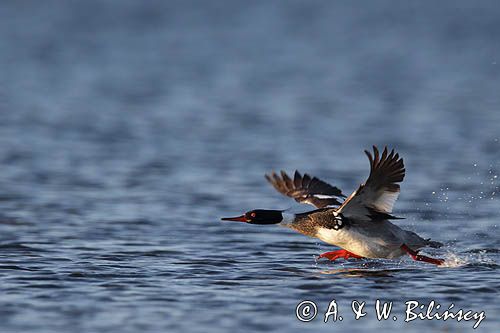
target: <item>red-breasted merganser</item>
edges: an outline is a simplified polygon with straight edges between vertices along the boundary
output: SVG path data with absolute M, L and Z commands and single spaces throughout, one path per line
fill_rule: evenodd
M 432 258 L 418 254 L 419 249 L 426 247 L 441 247 L 441 243 L 422 238 L 413 232 L 402 229 L 388 221 L 397 218 L 391 214 L 400 191 L 399 183 L 403 181 L 405 174 L 403 160 L 393 149 L 389 154 L 386 146 L 381 156 L 377 148 L 373 145 L 373 155 L 365 150 L 371 168 L 368 180 L 341 203 L 340 200 L 345 197 L 340 189 L 307 174 L 302 175 L 296 170 L 293 179 L 281 170 L 281 177 L 275 173 L 265 176 L 278 192 L 290 197 L 301 203 L 306 203 L 316 206 L 316 210 L 298 214 L 293 214 L 280 210 L 255 209 L 237 217 L 221 219 L 225 221 L 237 221 L 253 224 L 281 224 L 308 236 L 315 237 L 327 243 L 342 248 L 340 250 L 323 253 L 318 257 L 333 260 L 340 258 L 397 258 L 408 253 L 414 260 L 440 265 L 444 263 L 443 259 Z

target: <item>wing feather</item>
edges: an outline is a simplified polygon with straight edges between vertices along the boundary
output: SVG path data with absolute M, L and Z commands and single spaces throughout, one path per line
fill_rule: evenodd
M 281 171 L 280 175 L 273 173 L 265 176 L 269 183 L 279 192 L 296 200 L 297 202 L 310 204 L 318 208 L 321 208 L 333 205 L 341 205 L 337 198 L 344 198 L 344 196 L 339 188 L 333 186 L 315 177 L 312 177 L 307 174 L 302 175 L 296 170 L 294 174 L 293 179 L 288 176 L 285 171 Z
M 393 150 L 389 153 L 386 146 L 381 154 L 376 146 L 373 146 L 373 156 L 369 151 L 365 151 L 370 163 L 370 173 L 366 182 L 350 195 L 337 211 L 347 217 L 368 220 L 374 219 L 374 216 L 391 216 L 394 205 L 399 195 L 400 189 L 399 183 L 403 181 L 405 174 L 405 169 L 403 159 Z

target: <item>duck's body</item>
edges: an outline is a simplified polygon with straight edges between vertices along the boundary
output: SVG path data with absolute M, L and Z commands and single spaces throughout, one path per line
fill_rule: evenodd
M 392 259 L 408 254 L 416 260 L 437 264 L 442 264 L 444 260 L 418 255 L 417 251 L 425 246 L 440 247 L 440 243 L 424 239 L 413 232 L 404 230 L 389 221 L 397 218 L 391 215 L 393 207 L 400 190 L 399 182 L 403 180 L 405 173 L 403 161 L 394 151 L 388 154 L 387 147 L 380 156 L 378 149 L 374 146 L 374 156 L 365 151 L 370 161 L 371 170 L 368 179 L 341 204 L 338 199 L 345 198 L 341 190 L 307 174 L 302 175 L 296 171 L 292 180 L 283 170 L 280 176 L 274 173 L 265 177 L 279 192 L 293 198 L 298 202 L 313 204 L 317 209 L 306 213 L 294 214 L 273 210 L 257 210 L 251 211 L 240 217 L 223 219 L 258 224 L 281 224 L 308 236 L 315 237 L 329 244 L 337 246 L 344 249 L 325 253 L 320 256 L 333 260 L 340 257 L 349 258 L 383 258 Z
M 371 221 L 342 221 L 346 225 L 338 230 L 332 228 L 331 212 L 327 210 L 317 210 L 312 212 L 290 216 L 279 224 L 289 228 L 308 236 L 317 238 L 329 244 L 337 246 L 359 256 L 369 258 L 382 258 L 393 259 L 407 254 L 407 252 L 401 249 L 401 245 L 405 244 L 412 249 L 417 250 L 427 246 L 436 247 L 440 244 L 423 238 L 413 232 L 404 230 L 387 220 Z

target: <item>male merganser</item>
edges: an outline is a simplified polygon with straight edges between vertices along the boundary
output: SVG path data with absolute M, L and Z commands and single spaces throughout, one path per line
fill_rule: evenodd
M 408 253 L 414 260 L 440 265 L 444 263 L 443 259 L 432 258 L 418 254 L 419 249 L 427 246 L 437 248 L 443 244 L 423 238 L 413 232 L 402 229 L 390 222 L 389 219 L 399 219 L 391 214 L 400 191 L 399 183 L 403 181 L 405 174 L 403 160 L 393 149 L 389 154 L 386 146 L 381 156 L 377 148 L 373 145 L 373 155 L 365 150 L 369 160 L 371 169 L 368 179 L 342 203 L 338 200 L 346 197 L 340 189 L 307 174 L 302 175 L 296 170 L 292 180 L 283 170 L 280 176 L 274 173 L 265 176 L 278 192 L 290 197 L 301 203 L 306 203 L 316 206 L 316 210 L 298 214 L 287 213 L 282 210 L 272 210 L 256 209 L 237 217 L 221 219 L 225 221 L 237 221 L 253 224 L 281 224 L 308 236 L 315 237 L 327 243 L 342 248 L 340 250 L 323 253 L 318 257 L 333 260 L 340 258 L 397 258 Z

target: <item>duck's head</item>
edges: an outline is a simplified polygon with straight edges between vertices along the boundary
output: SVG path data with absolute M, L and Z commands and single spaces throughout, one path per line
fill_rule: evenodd
M 256 209 L 247 212 L 240 216 L 227 218 L 223 218 L 220 220 L 227 221 L 234 221 L 243 222 L 251 224 L 259 224 L 263 225 L 268 224 L 275 224 L 279 223 L 283 221 L 283 216 L 282 211 L 278 210 L 272 210 Z

